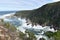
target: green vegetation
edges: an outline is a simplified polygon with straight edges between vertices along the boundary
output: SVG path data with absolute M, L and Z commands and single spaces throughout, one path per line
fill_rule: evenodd
M 30 40 L 36 40 L 35 34 L 34 33 L 27 30 L 26 29 L 25 33 L 28 33 L 29 37 L 27 38 Z
M 35 25 L 36 23 L 42 25 L 46 25 L 50 26 L 53 25 L 54 29 L 57 29 L 58 31 L 54 33 L 49 31 L 50 32 L 47 32 L 44 34 L 50 38 L 52 37 L 54 40 L 60 40 L 60 0 L 59 2 L 51 3 L 44 5 L 43 6 L 39 8 L 34 10 L 30 10 L 29 12 L 25 11 L 23 13 L 23 10 L 21 14 L 21 11 L 16 13 L 15 15 L 18 16 L 24 17 L 23 16 L 27 18 L 28 20 L 29 18 L 31 22 L 33 22 L 31 23 Z M 30 35 L 30 34 L 29 33 L 29 35 Z
M 21 38 L 23 40 L 36 40 L 36 36 L 35 38 L 34 33 L 31 32 L 26 30 L 25 33 L 25 35 L 23 32 L 19 32 L 19 38 Z M 26 34 L 28 34 L 29 37 L 28 38 Z
M 27 39 L 25 38 L 26 36 L 26 34 L 23 34 L 25 33 L 19 31 L 19 38 L 21 38 L 23 40 Z
M 16 27 L 8 22 L 4 22 L 4 26 L 12 31 L 16 31 L 17 30 Z
M 18 14 L 15 14 L 15 16 L 23 18 L 27 18 L 28 16 L 31 12 L 31 10 L 23 10 L 25 11 L 21 11 L 15 12 Z
M 45 24 L 45 22 L 47 26 L 48 25 L 50 24 L 54 26 L 55 27 L 60 27 L 60 2 L 56 2 L 58 3 L 47 4 L 38 9 L 34 10 L 35 11 L 30 14 L 28 15 L 30 16 L 28 16 L 31 21 L 35 23 L 37 23 L 41 25 Z M 53 4 L 53 5 L 52 6 L 52 4 Z
M 54 33 L 54 36 L 52 36 L 56 39 L 54 40 L 60 40 L 60 31 L 56 31 L 58 32 Z
M 49 31 L 44 34 L 50 38 L 54 36 L 54 33 Z
M 33 23 L 36 24 L 36 23 L 42 25 L 49 25 L 49 26 L 53 25 L 55 29 L 56 29 L 60 30 L 60 0 L 59 2 L 51 3 L 44 5 L 41 7 L 37 9 L 33 10 L 26 11 L 28 10 L 24 11 L 16 12 L 15 16 L 16 14 L 16 16 L 25 17 L 28 19 L 30 19 L 32 23 L 33 25 Z
M 55 32 L 54 33 L 52 32 L 47 32 L 44 34 L 50 38 L 52 37 L 56 40 L 60 40 L 60 31 Z
M 16 31 L 17 30 L 15 26 L 8 22 L 4 22 L 3 18 L 2 20 L 1 18 L 0 25 L 1 26 L 2 26 L 12 31 Z
M 4 20 L 3 19 L 0 21 L 0 25 L 9 30 L 9 32 L 6 32 L 10 34 L 16 35 L 17 37 L 19 37 L 20 40 L 36 40 L 35 34 L 27 30 L 25 31 L 26 33 L 25 34 L 24 33 L 18 30 L 18 32 L 17 32 L 17 28 L 13 25 L 11 23 L 8 22 L 4 22 Z M 28 38 L 26 34 L 28 33 L 29 37 Z M 11 33 L 9 33 L 10 31 Z M 12 32 L 14 32 L 12 33 Z M 14 33 L 14 34 L 13 33 Z M 14 37 L 14 36 L 13 37 Z

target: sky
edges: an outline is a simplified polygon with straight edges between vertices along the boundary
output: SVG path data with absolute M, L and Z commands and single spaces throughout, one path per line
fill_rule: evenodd
M 54 2 L 60 1 L 60 0 L 0 0 L 0 11 L 4 11 L 15 10 L 30 10 L 38 8 L 45 4 L 49 3 Z

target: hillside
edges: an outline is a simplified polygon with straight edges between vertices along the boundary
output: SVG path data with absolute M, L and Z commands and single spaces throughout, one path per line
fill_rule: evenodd
M 27 13 L 27 11 L 22 12 L 24 11 L 17 12 L 15 15 L 17 16 L 25 17 L 30 19 L 32 23 L 37 24 L 43 25 L 43 26 L 47 25 L 52 26 L 52 24 L 54 28 L 60 30 L 60 1 L 58 2 L 46 4 L 41 7 L 37 9 L 33 10 L 30 11 L 30 9 Z M 22 15 L 23 16 L 21 16 L 21 15 Z
M 15 16 L 24 18 L 27 17 L 28 17 L 28 15 L 34 10 L 22 10 L 24 11 L 19 11 L 15 12 L 18 14 L 15 14 Z
M 6 22 L 2 19 L 0 19 L 0 40 L 29 40 L 27 39 L 32 40 L 36 40 L 36 36 L 35 38 L 34 33 L 30 32 L 31 31 L 26 30 L 26 33 L 24 33 L 17 29 L 16 26 L 8 22 Z M 27 33 L 29 36 L 30 37 L 27 37 Z

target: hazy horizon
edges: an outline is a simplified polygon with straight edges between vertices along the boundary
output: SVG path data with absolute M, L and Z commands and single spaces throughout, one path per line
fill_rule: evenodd
M 38 8 L 45 4 L 49 3 L 54 2 L 60 1 L 60 0 L 0 0 L 0 11 L 12 11 L 16 10 L 14 11 L 25 10 L 30 10 Z

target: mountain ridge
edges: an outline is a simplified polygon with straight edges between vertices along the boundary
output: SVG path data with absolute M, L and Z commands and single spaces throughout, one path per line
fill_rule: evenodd
M 60 1 L 58 2 L 57 2 L 46 4 L 39 8 L 34 10 L 29 11 L 31 10 L 28 11 L 30 12 L 25 11 L 21 13 L 20 14 L 21 10 L 20 12 L 15 12 L 17 13 L 14 15 L 19 16 L 24 17 L 22 16 L 26 17 L 26 18 L 31 20 L 32 24 L 35 24 L 33 25 L 38 24 L 45 26 L 48 25 L 48 26 L 52 26 L 52 24 L 54 28 L 60 30 Z

